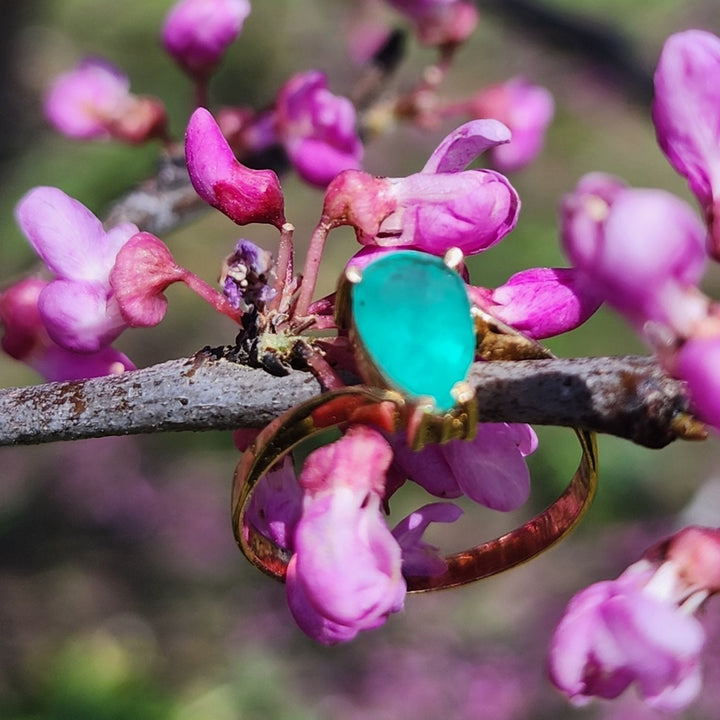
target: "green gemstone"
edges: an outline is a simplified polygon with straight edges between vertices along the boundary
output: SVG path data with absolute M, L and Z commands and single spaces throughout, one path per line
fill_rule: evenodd
M 429 396 L 434 399 L 438 411 L 444 412 L 452 408 L 456 403 L 450 392 L 455 383 L 464 379 L 474 358 L 475 336 L 465 284 L 457 272 L 447 267 L 440 258 L 416 251 L 398 251 L 384 256 L 362 270 L 362 280 L 352 286 L 351 307 L 355 329 L 368 357 L 390 387 L 414 398 Z

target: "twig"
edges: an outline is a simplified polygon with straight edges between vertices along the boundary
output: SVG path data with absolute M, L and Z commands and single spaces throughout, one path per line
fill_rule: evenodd
M 607 78 L 632 101 L 646 109 L 653 95 L 652 72 L 641 59 L 629 37 L 613 25 L 596 15 L 555 8 L 549 3 L 538 0 L 474 0 L 480 9 L 502 16 L 504 21 L 515 26 L 536 41 L 581 59 L 602 70 Z
M 202 352 L 192 358 L 175 360 L 117 376 L 0 390 L 0 445 L 31 444 L 112 435 L 188 430 L 225 430 L 240 427 L 261 427 L 287 409 L 316 395 L 321 389 L 311 374 L 293 370 L 287 377 L 278 377 Z M 474 364 L 469 379 L 476 388 L 481 420 L 572 426 L 613 434 L 649 447 L 662 447 L 681 435 L 680 421 L 689 410 L 689 399 L 682 383 L 667 377 L 651 359 L 635 357 L 594 358 L 488 362 Z

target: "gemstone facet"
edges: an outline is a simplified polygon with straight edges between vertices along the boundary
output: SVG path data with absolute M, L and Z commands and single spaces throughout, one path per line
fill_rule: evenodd
M 474 359 L 475 347 L 474 327 L 465 285 L 458 273 L 446 266 L 440 258 L 418 251 L 398 251 L 383 256 L 363 269 L 361 281 L 353 284 L 351 292 L 351 309 L 356 337 L 370 362 L 391 389 L 397 390 L 413 399 L 431 397 L 438 412 L 448 412 L 457 402 L 450 393 L 455 383 L 464 380 Z

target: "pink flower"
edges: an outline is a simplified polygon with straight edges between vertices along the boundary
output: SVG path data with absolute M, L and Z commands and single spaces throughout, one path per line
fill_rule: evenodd
M 294 550 L 294 532 L 301 515 L 302 503 L 302 491 L 295 475 L 291 457 L 287 456 L 280 463 L 262 478 L 254 493 L 248 509 L 248 516 L 256 530 L 282 548 Z
M 692 398 L 694 408 L 701 419 L 720 430 L 720 375 L 718 371 L 720 367 L 720 331 L 714 334 L 706 336 L 689 337 L 681 346 L 674 361 L 673 374 L 686 382 Z
M 472 302 L 503 322 L 532 338 L 539 339 L 550 337 L 570 331 L 585 322 L 600 306 L 603 297 L 587 282 L 585 274 L 574 268 L 532 268 L 515 274 L 503 285 L 493 290 L 482 288 L 468 287 Z
M 503 175 L 489 170 L 463 170 L 467 165 L 483 151 L 510 140 L 510 131 L 496 120 L 476 120 L 462 126 L 447 136 L 433 153 L 421 172 L 405 178 L 376 178 L 361 172 L 347 171 L 336 178 L 327 189 L 323 214 L 333 226 L 348 224 L 354 227 L 359 243 L 390 247 L 408 246 L 442 256 L 450 247 L 458 247 L 466 254 L 477 253 L 497 243 L 515 227 L 521 203 L 516 191 Z
M 200 197 L 212 206 L 218 209 L 239 225 L 243 225 L 256 222 L 272 224 L 279 229 L 285 223 L 283 195 L 277 175 L 272 170 L 253 170 L 238 162 L 211 114 L 205 108 L 198 108 L 191 117 L 186 132 L 185 150 L 188 170 L 193 186 Z
M 227 48 L 241 32 L 244 21 L 251 11 L 250 0 L 181 0 L 175 4 L 166 17 L 162 30 L 162 41 L 167 51 L 190 76 L 199 81 L 205 81 L 212 73 L 224 54 Z
M 466 40 L 474 31 L 478 21 L 478 11 L 473 3 L 462 0 L 386 0 L 390 5 L 407 16 L 414 24 L 420 40 L 423 44 L 431 46 L 451 46 L 459 44 Z
M 239 323 L 241 313 L 226 297 L 190 271 L 176 263 L 167 246 L 158 237 L 146 232 L 139 232 L 132 236 L 119 251 L 110 274 L 110 284 L 123 319 L 131 327 L 150 327 L 158 324 L 164 317 L 168 304 L 164 292 L 173 283 L 182 282 L 219 312 Z
M 325 75 L 317 71 L 308 71 L 294 75 L 280 90 L 276 102 L 276 130 L 290 160 L 298 173 L 306 182 L 324 188 L 340 171 L 360 168 L 364 149 L 357 133 L 357 121 L 355 109 L 351 101 L 346 98 L 332 94 L 328 88 Z
M 528 498 L 530 487 L 530 477 L 524 458 L 537 448 L 537 437 L 529 425 L 498 423 L 484 423 L 479 426 L 476 438 L 470 441 L 456 440 L 440 445 L 430 445 L 419 451 L 412 451 L 401 437 L 393 439 L 394 465 L 404 476 L 408 477 L 435 496 L 447 498 L 455 498 L 465 495 L 474 501 L 495 510 L 510 511 L 522 505 Z
M 144 141 L 152 137 L 163 137 L 166 131 L 166 115 L 162 104 L 157 98 L 131 95 L 129 79 L 121 70 L 110 63 L 98 58 L 89 58 L 82 61 L 76 68 L 61 75 L 53 82 L 45 98 L 44 105 L 45 116 L 53 127 L 62 134 L 75 139 L 106 139 L 113 138 L 135 143 Z
M 109 346 L 92 353 L 80 353 L 71 351 L 53 342 L 49 336 L 38 308 L 38 299 L 48 283 L 38 278 L 30 277 L 11 286 L 0 294 L 0 320 L 4 330 L 1 347 L 10 356 L 25 363 L 39 373 L 48 382 L 83 379 L 119 373 L 134 369 L 132 362 L 122 353 Z
M 127 222 L 105 232 L 100 221 L 83 205 L 56 188 L 39 186 L 23 196 L 16 209 L 17 221 L 36 252 L 56 277 L 41 291 L 38 301 L 39 312 L 49 335 L 55 343 L 69 350 L 88 353 L 96 352 L 110 344 L 126 327 L 110 282 L 110 274 L 119 251 L 139 229 Z
M 720 195 L 720 38 L 710 33 L 698 30 L 690 30 L 670 36 L 664 45 L 655 74 L 655 95 L 652 112 L 658 140 L 661 148 L 674 168 L 688 180 L 688 184 L 700 203 L 710 228 L 710 249 L 715 258 L 720 257 L 720 229 L 718 222 Z
M 304 493 L 302 515 L 296 527 L 294 541 L 295 552 L 289 564 L 287 576 L 287 593 L 290 609 L 298 624 L 307 634 L 326 645 L 352 639 L 359 631 L 380 626 L 389 614 L 402 609 L 406 587 L 401 572 L 401 553 L 399 545 L 388 529 L 381 514 L 381 502 L 384 491 L 384 477 L 392 457 L 391 448 L 378 432 L 365 426 L 354 426 L 340 440 L 314 451 L 307 459 L 299 480 Z
M 451 503 L 433 503 L 424 506 L 413 512 L 398 523 L 392 532 L 402 550 L 402 568 L 404 576 L 429 576 L 440 575 L 447 569 L 447 565 L 440 553 L 438 548 L 422 540 L 422 536 L 429 525 L 433 522 L 453 523 L 462 515 L 462 509 Z
M 591 696 L 613 699 L 634 683 L 647 703 L 660 710 L 677 711 L 690 704 L 699 691 L 701 683 L 699 657 L 705 638 L 702 625 L 691 615 L 710 594 L 718 590 L 720 578 L 720 534 L 716 529 L 688 528 L 649 551 L 644 559 L 631 566 L 615 580 L 596 583 L 574 597 L 554 634 L 550 652 L 550 679 L 577 704 L 585 704 Z
M 520 169 L 533 160 L 540 152 L 543 146 L 546 131 L 553 118 L 554 112 L 554 101 L 549 91 L 541 86 L 533 85 L 523 78 L 517 77 L 502 83 L 487 87 L 474 97 L 470 105 L 474 118 L 493 118 L 505 124 L 513 134 L 510 143 L 496 146 L 489 151 L 492 164 L 504 172 Z
M 130 92 L 130 83 L 128 77 L 118 68 L 103 60 L 93 58 L 83 60 L 76 68 L 56 78 L 45 98 L 44 108 L 47 119 L 60 132 L 72 138 L 83 139 L 109 138 L 108 119 L 120 114 L 127 103 Z
M 686 330 L 705 309 L 688 300 L 704 269 L 706 259 L 704 249 L 705 228 L 695 213 L 684 201 L 663 190 L 627 188 L 618 178 L 593 172 L 583 177 L 574 191 L 563 198 L 560 211 L 561 237 L 563 248 L 575 267 L 584 274 L 588 287 L 596 291 L 641 331 L 648 320 L 674 328 L 678 333 Z

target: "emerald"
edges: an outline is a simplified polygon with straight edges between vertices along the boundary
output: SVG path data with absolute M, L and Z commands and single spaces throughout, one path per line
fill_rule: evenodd
M 454 384 L 464 379 L 474 358 L 475 346 L 474 328 L 467 294 L 464 283 L 457 272 L 446 266 L 440 258 L 418 251 L 397 251 L 384 256 L 363 269 L 361 280 L 352 286 L 351 308 L 356 335 L 369 360 L 389 386 L 415 399 L 430 396 L 439 412 L 447 412 L 457 403 L 451 393 Z

